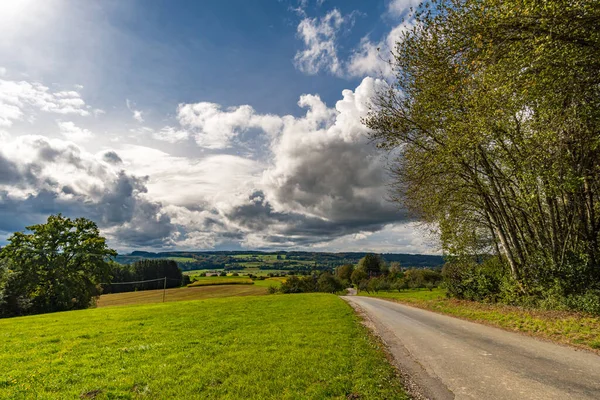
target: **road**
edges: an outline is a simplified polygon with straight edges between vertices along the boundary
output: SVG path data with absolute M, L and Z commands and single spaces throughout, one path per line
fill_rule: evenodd
M 400 368 L 422 391 L 425 397 L 436 399 L 483 399 L 488 400 L 503 399 L 600 399 L 600 356 L 593 353 L 538 340 L 522 335 L 384 300 L 358 296 L 343 296 L 344 299 L 365 313 L 376 331 L 386 343 Z

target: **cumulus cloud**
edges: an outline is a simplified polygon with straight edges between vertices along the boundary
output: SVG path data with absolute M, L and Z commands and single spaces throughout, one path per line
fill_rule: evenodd
M 347 71 L 350 76 L 358 77 L 362 77 L 366 75 L 376 75 L 388 78 L 393 77 L 393 70 L 390 61 L 397 42 L 401 39 L 403 33 L 408 31 L 413 26 L 412 22 L 404 21 L 392 29 L 383 40 L 372 42 L 368 36 L 363 38 L 358 48 L 353 53 L 347 63 Z M 395 3 L 401 3 L 399 2 L 390 3 L 390 7 Z
M 57 123 L 60 131 L 63 136 L 67 139 L 73 141 L 78 142 L 90 139 L 94 136 L 90 130 L 83 128 L 77 127 L 73 122 L 69 121 L 64 122 L 59 120 Z
M 220 149 L 230 147 L 234 139 L 242 133 L 252 128 L 259 129 L 272 135 L 280 129 L 282 122 L 280 117 L 272 115 L 258 115 L 250 105 L 245 105 L 223 109 L 220 105 L 208 102 L 201 102 L 193 104 L 181 104 L 178 109 L 177 116 L 180 123 L 183 127 L 194 131 L 195 140 L 199 146 L 211 149 Z
M 386 201 L 385 161 L 367 139 L 367 130 L 360 120 L 368 113 L 371 96 L 386 85 L 382 80 L 365 78 L 355 90 L 345 90 L 334 107 L 330 107 L 317 95 L 302 95 L 297 104 L 306 111 L 301 117 L 261 114 L 248 105 L 225 108 L 213 103 L 181 104 L 176 111 L 180 127 L 166 127 L 159 131 L 148 128 L 147 134 L 165 136 L 161 139 L 175 142 L 192 138 L 202 147 L 216 149 L 225 148 L 241 140 L 245 132 L 258 130 L 269 155 L 263 161 L 240 155 L 207 153 L 198 157 L 178 156 L 147 146 L 120 144 L 114 149 L 105 148 L 95 154 L 88 153 L 73 142 L 30 135 L 12 137 L 5 135 L 0 153 L 0 232 L 22 229 L 25 224 L 39 222 L 49 214 L 59 212 L 72 216 L 84 216 L 96 221 L 115 246 L 128 249 L 137 247 L 207 249 L 217 246 L 244 246 L 254 248 L 321 248 L 331 242 L 341 246 L 346 243 L 368 240 L 382 230 L 390 231 L 388 226 L 408 221 L 406 214 Z M 61 130 L 75 135 L 86 130 L 62 121 Z M 70 99 L 73 94 L 65 93 L 60 95 Z
M 16 81 L 0 79 L 0 126 L 11 126 L 14 121 L 23 119 L 25 113 L 32 115 L 35 111 L 40 111 L 59 114 L 71 114 L 83 116 L 90 115 L 85 103 L 77 91 L 64 91 L 54 92 L 40 83 L 23 81 Z
M 298 37 L 303 41 L 305 48 L 297 52 L 294 58 L 295 66 L 301 71 L 307 74 L 313 75 L 322 70 L 326 70 L 335 75 L 341 75 L 343 71 L 337 52 L 337 35 L 345 20 L 339 10 L 334 9 L 321 18 L 304 18 L 299 24 L 297 28 Z
M 72 142 L 31 135 L 17 137 L 3 144 L 0 150 L 0 231 L 12 231 L 19 222 L 21 230 L 24 224 L 41 222 L 48 214 L 61 212 L 67 215 L 88 217 L 95 221 L 116 242 L 124 241 L 130 246 L 142 246 L 169 243 L 174 229 L 168 216 L 163 213 L 161 204 L 145 197 L 147 177 L 134 176 L 84 151 Z M 143 227 L 148 228 L 144 236 L 136 233 Z

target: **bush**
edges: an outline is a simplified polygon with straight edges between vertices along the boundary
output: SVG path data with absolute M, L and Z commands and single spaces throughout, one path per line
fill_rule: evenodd
M 268 294 L 274 294 L 279 292 L 279 290 L 276 286 L 270 285 L 267 289 Z
M 233 275 L 231 276 L 235 276 L 235 277 L 239 276 L 239 273 L 235 272 L 231 274 Z
M 325 272 L 320 275 L 317 281 L 317 290 L 321 292 L 331 293 L 335 293 L 343 290 L 344 288 L 339 278 L 335 276 L 328 272 Z
M 502 297 L 502 287 L 508 285 L 504 284 L 506 272 L 503 265 L 497 257 L 490 257 L 482 263 L 478 263 L 474 260 L 457 260 L 446 264 L 443 269 L 442 275 L 443 275 L 448 295 L 460 299 L 477 301 L 496 302 Z
M 219 274 L 220 277 L 224 277 L 228 275 L 227 274 L 225 271 L 221 271 Z

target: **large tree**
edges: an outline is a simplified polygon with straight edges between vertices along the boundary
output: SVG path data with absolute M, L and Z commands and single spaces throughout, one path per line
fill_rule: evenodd
M 116 255 L 115 251 L 109 248 L 94 222 L 83 218 L 71 219 L 58 215 L 49 216 L 46 223 L 27 227 L 30 233 L 16 232 L 8 240 L 9 244 L 0 251 L 0 315 L 9 316 L 87 308 L 100 292 L 99 283 L 108 281 L 110 274 L 109 258 Z
M 373 139 L 383 148 L 396 150 L 400 155 L 394 168 L 398 199 L 421 219 L 437 227 L 445 252 L 450 255 L 462 256 L 492 253 L 498 254 L 521 294 L 533 295 L 551 287 L 565 296 L 600 287 L 600 73 L 600 3 L 592 0 L 571 1 L 501 0 L 441 0 L 423 4 L 416 14 L 417 21 L 397 45 L 393 62 L 397 78 L 395 84 L 377 98 L 375 108 L 365 122 L 373 131 Z

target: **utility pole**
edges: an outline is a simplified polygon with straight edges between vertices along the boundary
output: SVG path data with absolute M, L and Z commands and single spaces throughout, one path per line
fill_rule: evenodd
M 163 292 L 163 303 L 165 302 L 166 290 L 166 286 L 167 278 L 165 275 L 164 279 Z

